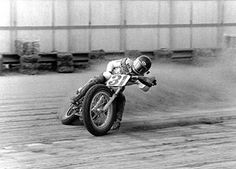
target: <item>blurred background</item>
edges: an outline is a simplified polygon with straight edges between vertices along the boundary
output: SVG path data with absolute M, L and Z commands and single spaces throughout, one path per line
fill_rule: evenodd
M 40 52 L 47 52 L 55 51 L 66 52 L 88 52 L 92 50 L 118 51 L 133 50 L 150 51 L 162 48 L 176 49 L 201 48 L 218 48 L 222 47 L 222 42 L 227 40 L 228 35 L 233 36 L 236 32 L 236 1 L 232 0 L 5 0 L 0 2 L 0 53 L 7 53 L 14 52 L 15 48 L 14 41 L 20 39 L 31 41 L 40 40 Z
M 105 70 L 106 64 L 112 59 L 130 56 L 138 56 L 148 51 L 154 61 L 151 72 L 158 78 L 158 86 L 145 96 L 134 87 L 126 91 L 128 105 L 127 111 L 152 109 L 162 111 L 182 110 L 188 108 L 212 108 L 230 102 L 235 104 L 235 73 L 236 59 L 235 55 L 236 41 L 236 1 L 232 0 L 5 0 L 0 2 L 0 53 L 9 53 L 13 55 L 2 54 L 2 65 L 11 65 L 2 69 L 6 72 L 7 68 L 12 68 L 11 64 L 20 64 L 20 73 L 37 74 L 43 70 L 42 65 L 46 63 L 58 72 L 73 72 L 76 62 L 89 67 L 83 73 L 79 70 L 78 78 L 74 79 L 67 75 L 70 80 L 58 76 L 58 79 L 68 81 L 63 89 L 71 94 L 93 76 Z M 189 63 L 185 64 L 177 64 L 173 62 L 177 60 L 181 62 L 186 59 Z M 52 83 L 56 86 L 55 90 L 65 83 Z M 92 58 L 91 51 L 98 51 Z M 91 61 L 102 57 L 102 61 Z M 29 91 L 29 82 L 25 90 Z M 163 62 L 160 58 L 169 60 Z M 130 53 L 122 53 L 130 50 Z

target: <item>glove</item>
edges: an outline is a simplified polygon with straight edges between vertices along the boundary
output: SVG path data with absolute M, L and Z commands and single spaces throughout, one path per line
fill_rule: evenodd
M 150 77 L 150 82 L 151 80 L 152 86 L 158 85 L 157 84 L 156 79 L 153 75 L 153 77 Z
M 157 83 L 155 79 L 153 82 L 153 86 L 157 85 Z
M 108 80 L 111 76 L 112 74 L 109 72 L 103 72 L 103 76 Z

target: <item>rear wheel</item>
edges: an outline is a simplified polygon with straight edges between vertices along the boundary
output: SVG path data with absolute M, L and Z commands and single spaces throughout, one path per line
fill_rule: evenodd
M 72 124 L 75 120 L 79 119 L 78 115 L 77 114 L 79 111 L 78 107 L 73 104 L 71 104 L 65 108 L 64 111 L 63 110 L 60 117 L 62 124 L 68 125 Z
M 94 86 L 89 90 L 85 96 L 83 104 L 83 121 L 85 126 L 90 133 L 96 136 L 100 136 L 105 135 L 109 131 L 113 124 L 115 119 L 115 106 L 114 102 L 110 105 L 106 111 L 103 111 L 103 108 L 110 99 L 113 93 L 104 85 L 99 84 Z

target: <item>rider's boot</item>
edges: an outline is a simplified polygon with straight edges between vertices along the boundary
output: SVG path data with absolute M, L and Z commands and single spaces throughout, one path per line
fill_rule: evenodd
M 82 88 L 81 86 L 78 90 L 77 88 L 76 95 L 77 96 L 73 96 L 71 99 L 71 102 L 74 103 L 76 103 L 78 101 L 78 97 L 80 97 Z
M 117 119 L 114 123 L 112 127 L 111 126 L 111 130 L 116 131 L 114 130 L 119 130 L 119 129 L 121 125 L 121 120 Z
M 116 120 L 111 128 L 111 130 L 119 130 L 119 129 L 121 125 L 122 118 L 124 110 L 125 103 L 126 101 L 125 96 L 121 93 L 117 96 L 116 100 L 117 106 L 116 104 L 117 109 L 116 107 L 117 111 Z

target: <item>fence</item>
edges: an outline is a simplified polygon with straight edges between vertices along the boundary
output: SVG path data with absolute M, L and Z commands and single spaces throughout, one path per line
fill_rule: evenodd
M 5 0 L 0 2 L 0 53 L 7 53 L 14 52 L 14 39 L 40 40 L 41 52 L 61 51 L 78 52 L 88 52 L 92 50 L 104 49 L 106 51 L 120 51 L 136 49 L 146 51 L 162 48 L 180 49 L 185 48 L 216 48 L 221 46 L 222 39 L 224 34 L 236 34 L 236 1 L 232 0 Z

